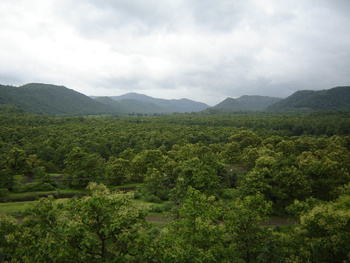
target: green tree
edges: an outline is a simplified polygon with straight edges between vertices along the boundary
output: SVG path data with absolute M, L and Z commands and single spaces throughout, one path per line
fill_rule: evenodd
M 146 150 L 135 156 L 130 165 L 133 176 L 132 180 L 135 181 L 142 181 L 147 172 L 149 168 L 155 168 L 159 170 L 161 170 L 162 166 L 164 165 L 165 159 L 161 151 L 159 150 Z
M 300 220 L 300 225 L 296 227 L 292 236 L 291 237 L 291 245 L 295 247 L 294 253 L 291 253 L 290 258 L 298 259 L 298 262 L 348 262 L 350 259 L 350 196 L 343 196 L 333 202 L 322 203 L 313 207 L 308 211 L 301 215 Z
M 130 161 L 122 158 L 118 158 L 111 156 L 113 157 L 110 157 L 106 164 L 106 176 L 110 185 L 118 185 L 122 184 L 122 182 L 126 180 L 129 175 L 130 165 Z
M 8 154 L 6 159 L 5 164 L 6 167 L 12 175 L 23 174 L 25 170 L 27 164 L 26 161 L 27 157 L 25 151 L 16 147 L 12 149 L 11 149 Z
M 66 233 L 68 241 L 71 247 L 77 247 L 81 253 L 90 257 L 99 259 L 99 262 L 131 261 L 136 260 L 142 255 L 143 246 L 146 245 L 142 235 L 142 230 L 146 227 L 144 211 L 134 206 L 131 200 L 132 196 L 124 194 L 112 193 L 103 185 L 99 185 L 95 183 L 90 183 L 88 189 L 92 191 L 92 196 L 83 198 L 82 200 L 72 199 L 67 206 L 69 212 L 67 216 L 67 228 Z
M 87 186 L 89 182 L 94 181 L 99 181 L 103 178 L 105 166 L 104 165 L 104 160 L 99 155 L 95 154 L 89 154 L 84 151 L 79 147 L 75 147 L 67 156 L 66 160 L 64 162 L 66 166 L 65 170 L 66 174 L 65 180 L 67 180 L 69 185 L 75 187 L 82 188 Z
M 223 236 L 223 229 L 219 222 L 220 216 L 222 212 L 222 203 L 216 201 L 212 195 L 210 198 L 189 186 L 187 193 L 185 202 L 179 211 L 179 218 L 163 229 L 158 237 L 154 241 L 152 246 L 150 258 L 152 262 L 222 262 L 225 258 L 225 252 Z M 231 260 L 236 259 L 231 256 Z
M 19 225 L 12 219 L 4 218 L 0 220 L 0 258 L 12 262 L 139 262 L 143 260 L 142 254 L 148 241 L 146 231 L 145 212 L 133 205 L 130 195 L 115 193 L 111 193 L 105 186 L 90 182 L 88 189 L 92 191 L 92 195 L 78 199 L 73 199 L 57 204 L 52 197 L 41 199 L 34 208 L 27 211 L 28 217 Z
M 267 256 L 264 253 L 269 250 L 269 246 L 270 234 L 267 228 L 260 226 L 260 223 L 268 219 L 267 215 L 272 211 L 272 203 L 265 201 L 264 196 L 259 193 L 253 196 L 247 196 L 241 199 L 237 199 L 231 202 L 225 207 L 225 211 L 223 221 L 225 232 L 228 236 L 228 247 L 227 249 L 229 254 L 237 255 L 244 262 L 259 262 L 259 259 Z

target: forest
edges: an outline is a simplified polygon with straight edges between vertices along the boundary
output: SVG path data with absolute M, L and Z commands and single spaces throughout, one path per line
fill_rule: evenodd
M 0 106 L 0 199 L 2 203 L 13 202 L 12 196 L 33 192 L 51 192 L 48 197 L 37 199 L 34 205 L 18 216 L 2 213 L 0 220 L 0 262 L 350 262 L 350 111 L 316 111 L 311 113 L 217 112 L 211 109 L 200 113 L 189 113 L 154 116 L 118 116 L 114 115 L 49 117 L 30 114 L 12 106 Z M 155 224 L 145 219 L 152 212 L 161 213 L 168 220 L 162 224 Z M 283 225 L 266 224 L 273 218 L 285 218 L 287 223 Z M 61 193 L 68 189 L 81 193 L 68 199 Z M 142 202 L 152 203 L 147 207 L 141 206 Z

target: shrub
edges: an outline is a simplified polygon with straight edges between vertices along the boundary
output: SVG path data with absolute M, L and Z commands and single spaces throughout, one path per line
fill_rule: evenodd
M 236 198 L 237 198 L 237 194 L 235 189 L 223 189 L 221 194 L 221 198 L 227 200 L 232 200 Z
M 161 204 L 153 204 L 150 206 L 150 210 L 148 211 L 152 212 L 159 213 L 165 212 L 169 212 L 170 211 L 172 207 L 171 203 L 165 203 Z
M 28 192 L 43 191 L 50 191 L 55 190 L 55 187 L 50 184 L 50 183 L 32 182 L 33 183 L 29 183 L 25 184 L 24 188 L 24 192 Z
M 0 197 L 3 197 L 8 195 L 9 194 L 9 190 L 6 188 L 0 188 Z
M 161 199 L 159 197 L 152 195 L 147 197 L 144 199 L 148 202 L 157 203 L 161 203 Z

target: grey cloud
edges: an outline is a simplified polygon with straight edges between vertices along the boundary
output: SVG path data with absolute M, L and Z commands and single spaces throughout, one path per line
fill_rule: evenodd
M 181 97 L 193 94 L 198 100 L 214 104 L 224 97 L 236 97 L 252 94 L 285 97 L 300 89 L 321 89 L 350 84 L 350 16 L 350 0 L 295 1 L 227 0 L 168 0 L 164 1 L 152 0 L 147 1 L 139 0 L 67 0 L 54 2 L 52 10 L 41 10 L 39 5 L 31 10 L 25 10 L 12 14 L 12 9 L 4 9 L 0 1 L 0 14 L 6 14 L 4 24 L 0 28 L 0 47 L 4 53 L 0 57 L 0 81 L 4 84 L 16 84 L 29 80 L 62 84 L 89 95 L 106 95 L 100 93 L 108 91 L 111 96 L 133 91 L 163 95 L 169 94 Z M 30 33 L 24 32 L 25 26 L 14 24 L 19 15 L 28 13 L 36 15 L 35 11 L 44 14 L 37 24 L 32 24 Z M 16 5 L 16 12 L 21 9 L 26 0 Z M 47 43 L 43 51 L 35 46 Z

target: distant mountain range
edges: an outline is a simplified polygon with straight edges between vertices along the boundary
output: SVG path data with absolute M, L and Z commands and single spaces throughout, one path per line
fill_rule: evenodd
M 206 104 L 200 102 L 196 102 L 188 99 L 184 99 L 174 100 L 176 99 L 168 100 L 155 98 L 141 94 L 133 93 L 128 93 L 120 96 L 102 97 L 92 97 L 96 100 L 112 107 L 119 112 L 126 113 L 132 113 L 130 112 L 139 113 L 170 113 L 177 112 L 181 113 L 190 112 L 198 112 L 206 109 L 210 107 Z
M 229 98 L 226 99 L 222 102 L 211 108 L 211 109 L 215 110 L 224 111 L 259 111 L 264 110 L 269 106 L 273 104 L 282 100 L 281 98 L 270 97 L 266 96 L 251 96 L 245 95 L 237 99 Z
M 156 99 L 145 95 L 131 93 L 116 97 L 96 97 L 92 98 L 68 88 L 49 84 L 31 83 L 19 87 L 0 85 L 0 104 L 6 104 L 14 106 L 24 110 L 30 113 L 37 114 L 58 116 L 67 115 L 88 115 L 111 114 L 144 114 L 182 112 L 197 112 L 210 107 L 203 103 L 192 101 L 187 99 L 173 100 Z
M 48 84 L 32 83 L 17 87 L 0 85 L 0 105 L 11 105 L 24 110 L 29 113 L 55 116 L 70 115 L 88 115 L 111 114 L 151 114 L 195 112 L 203 111 L 209 109 L 215 112 L 228 111 L 258 111 L 281 112 L 299 112 L 321 110 L 350 110 L 350 86 L 338 87 L 327 90 L 318 90 L 320 91 L 306 90 L 298 91 L 285 99 L 263 96 L 243 96 L 236 99 L 228 98 L 215 106 L 211 107 L 203 103 L 186 99 L 174 100 L 159 99 L 144 95 L 135 93 L 129 93 L 121 96 L 101 97 L 89 97 L 66 87 Z

